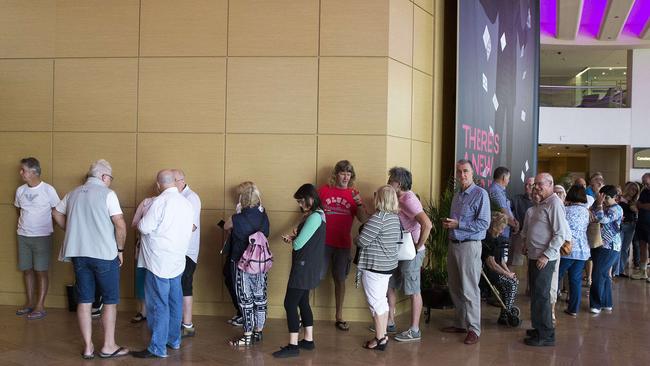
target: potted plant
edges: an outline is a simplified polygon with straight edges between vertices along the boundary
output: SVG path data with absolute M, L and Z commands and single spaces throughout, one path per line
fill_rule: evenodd
M 442 220 L 450 216 L 451 204 L 454 192 L 454 188 L 453 179 L 450 179 L 446 189 L 442 191 L 440 196 L 437 201 L 432 200 L 425 204 L 424 209 L 432 223 L 433 227 L 430 235 L 426 243 L 426 253 L 425 262 L 421 271 L 422 278 L 421 287 L 424 306 L 427 308 L 426 317 L 426 322 L 429 322 L 430 308 L 439 309 L 452 308 L 453 306 L 449 292 L 447 281 L 447 262 L 448 240 L 448 231 L 442 227 Z

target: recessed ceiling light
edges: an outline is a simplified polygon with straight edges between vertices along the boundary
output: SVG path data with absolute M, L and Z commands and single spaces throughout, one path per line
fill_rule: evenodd
M 608 70 L 611 71 L 614 69 L 610 67 L 609 66 Z

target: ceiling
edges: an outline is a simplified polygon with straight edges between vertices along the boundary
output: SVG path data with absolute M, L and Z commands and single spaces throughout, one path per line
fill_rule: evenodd
M 608 145 L 609 146 L 589 145 L 560 145 L 540 144 L 538 147 L 538 158 L 543 159 L 563 157 L 574 157 L 585 158 L 589 156 L 589 152 L 591 148 L 597 148 L 620 149 L 620 147 Z
M 619 48 L 645 48 L 650 47 L 650 0 L 540 0 L 540 13 L 541 43 L 552 45 L 572 45 L 611 46 Z
M 615 49 L 592 47 L 575 47 L 542 45 L 540 53 L 540 77 L 573 77 L 587 67 L 623 67 L 627 66 L 627 49 Z

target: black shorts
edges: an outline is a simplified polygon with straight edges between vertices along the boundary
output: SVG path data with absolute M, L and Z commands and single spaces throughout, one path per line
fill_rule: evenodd
M 186 256 L 186 266 L 181 278 L 181 284 L 182 288 L 183 296 L 193 296 L 193 277 L 197 264 L 190 258 Z

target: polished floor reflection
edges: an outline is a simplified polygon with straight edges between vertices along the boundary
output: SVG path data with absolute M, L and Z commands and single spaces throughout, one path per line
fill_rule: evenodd
M 442 333 L 438 329 L 450 324 L 451 310 L 433 311 L 430 325 L 422 324 L 423 338 L 420 343 L 402 344 L 392 341 L 385 352 L 364 350 L 360 345 L 372 336 L 366 329 L 369 323 L 351 323 L 351 329 L 348 333 L 336 330 L 332 322 L 317 322 L 315 339 L 317 347 L 315 351 L 303 351 L 299 358 L 280 360 L 273 359 L 270 354 L 286 342 L 286 323 L 282 320 L 271 320 L 266 328 L 264 343 L 247 350 L 234 350 L 225 343 L 228 338 L 238 335 L 241 330 L 226 324 L 224 318 L 196 316 L 197 336 L 183 342 L 180 351 L 170 351 L 170 357 L 164 360 L 140 360 L 128 356 L 121 359 L 83 361 L 80 356 L 81 346 L 75 315 L 59 309 L 50 309 L 46 320 L 30 321 L 14 315 L 15 307 L 0 306 L 2 329 L 0 333 L 0 365 L 73 365 L 98 363 L 102 365 L 299 365 L 399 365 L 531 365 L 650 365 L 650 283 L 622 279 L 615 281 L 614 310 L 611 314 L 604 313 L 594 316 L 588 314 L 584 298 L 581 312 L 576 319 L 562 313 L 564 302 L 558 304 L 557 346 L 549 348 L 531 348 L 522 343 L 524 329 L 530 326 L 527 298 L 521 294 L 517 303 L 522 309 L 524 321 L 521 328 L 511 329 L 496 325 L 498 308 L 483 304 L 483 333 L 479 344 L 468 346 L 462 343 L 464 335 Z M 135 351 L 144 348 L 147 337 L 147 326 L 129 324 L 131 314 L 121 312 L 118 317 L 117 340 Z M 101 324 L 95 319 L 95 332 L 100 333 Z M 402 316 L 397 324 L 404 324 L 409 321 Z M 100 336 L 94 336 L 96 345 L 100 345 Z

